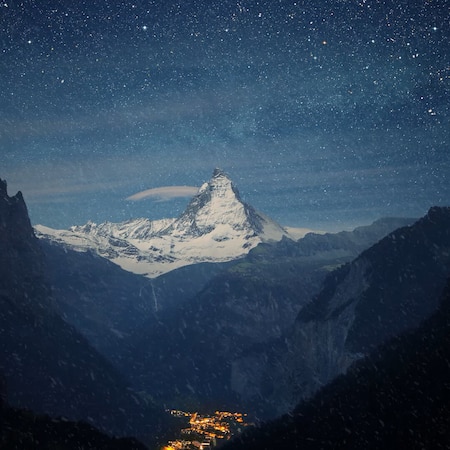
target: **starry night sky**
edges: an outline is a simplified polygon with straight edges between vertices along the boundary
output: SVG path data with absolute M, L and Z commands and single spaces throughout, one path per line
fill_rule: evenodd
M 450 38 L 449 7 L 445 0 L 315 0 L 293 1 L 265 0 L 153 1 L 103 0 L 52 1 L 0 1 L 1 38 L 0 43 L 0 177 L 8 181 L 10 195 L 22 190 L 33 222 L 58 228 L 92 221 L 119 221 L 134 217 L 173 217 L 180 213 L 189 199 L 184 197 L 161 201 L 154 197 L 135 202 L 125 199 L 143 190 L 171 186 L 198 186 L 209 179 L 216 165 L 226 171 L 235 182 L 244 200 L 284 225 L 336 230 L 352 227 L 385 216 L 421 217 L 431 205 L 450 205 Z

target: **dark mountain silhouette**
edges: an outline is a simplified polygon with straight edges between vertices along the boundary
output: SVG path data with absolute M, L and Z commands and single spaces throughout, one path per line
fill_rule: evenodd
M 431 317 L 416 330 L 391 340 L 351 367 L 346 375 L 339 377 L 320 391 L 309 401 L 300 404 L 292 413 L 247 432 L 223 446 L 222 450 L 305 449 L 347 449 L 450 449 L 450 314 L 450 282 L 447 282 L 440 307 Z
M 280 414 L 293 408 L 297 402 L 312 395 L 318 389 L 346 370 L 352 362 L 360 358 L 390 338 L 416 327 L 437 309 L 440 294 L 450 273 L 450 208 L 431 208 L 426 216 L 411 226 L 398 229 L 364 252 L 352 262 L 337 269 L 328 276 L 319 294 L 301 310 L 291 331 L 278 341 L 249 353 L 234 362 L 234 371 L 240 375 L 240 392 L 251 401 L 264 403 L 266 411 Z
M 160 435 L 165 429 L 167 420 L 163 411 L 144 400 L 130 390 L 126 381 L 87 341 L 83 336 L 59 316 L 45 273 L 45 260 L 38 241 L 33 232 L 22 195 L 8 196 L 5 181 L 0 181 L 0 371 L 5 380 L 7 400 L 12 406 L 24 408 L 54 416 L 63 416 L 73 420 L 85 420 L 105 431 L 121 436 L 133 434 L 144 437 Z
M 418 219 L 414 218 L 383 218 L 377 220 L 371 224 L 358 227 L 351 231 L 343 231 L 335 233 L 326 233 L 320 234 L 312 232 L 307 234 L 301 239 L 294 242 L 285 238 L 281 241 L 269 243 L 263 243 L 249 253 L 249 257 L 256 260 L 262 256 L 265 259 L 276 260 L 291 257 L 311 263 L 314 261 L 319 262 L 333 261 L 336 264 L 341 264 L 349 261 L 396 229 L 411 225 Z
M 146 446 L 133 438 L 115 438 L 102 433 L 92 426 L 85 422 L 72 422 L 65 419 L 56 419 L 43 415 L 37 416 L 29 411 L 8 407 L 4 407 L 1 412 L 0 448 L 7 450 L 51 450 L 55 449 L 74 450 L 84 449 L 101 450 L 146 450 Z

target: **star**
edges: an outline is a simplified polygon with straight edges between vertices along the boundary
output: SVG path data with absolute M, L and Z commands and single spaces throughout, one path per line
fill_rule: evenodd
M 385 21 L 381 3 L 368 0 L 330 2 L 305 2 L 213 2 L 72 2 L 70 7 L 32 8 L 30 15 L 6 0 L 0 0 L 0 25 L 3 32 L 0 102 L 0 143 L 3 153 L 1 177 L 9 179 L 11 188 L 24 191 L 33 223 L 66 228 L 77 223 L 134 217 L 166 218 L 176 216 L 167 203 L 155 203 L 150 211 L 142 205 L 123 205 L 121 201 L 130 191 L 168 185 L 189 185 L 202 182 L 216 165 L 222 165 L 249 195 L 247 200 L 282 224 L 329 229 L 325 220 L 348 220 L 357 225 L 385 216 L 401 214 L 419 218 L 431 205 L 447 203 L 450 193 L 448 165 L 450 161 L 448 119 L 449 49 L 443 31 L 447 10 L 444 0 L 432 0 L 427 8 L 405 8 L 404 14 L 389 13 Z M 389 178 L 388 164 L 380 169 L 380 161 L 390 161 L 397 174 Z M 377 166 L 386 180 L 381 188 L 374 174 Z M 326 185 L 328 196 L 321 195 L 317 187 Z M 257 188 L 259 178 L 265 181 L 264 190 Z M 331 193 L 346 192 L 331 201 Z M 415 188 L 407 180 L 418 179 Z M 388 209 L 384 199 L 392 200 Z

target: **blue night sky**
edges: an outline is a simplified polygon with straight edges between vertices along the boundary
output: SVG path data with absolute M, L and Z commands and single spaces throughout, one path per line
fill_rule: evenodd
M 444 0 L 290 0 L 129 1 L 83 0 L 71 1 L 15 0 L 0 2 L 1 37 L 0 42 L 0 177 L 8 181 L 10 195 L 22 190 L 33 222 L 57 228 L 93 221 L 120 221 L 135 217 L 174 217 L 182 211 L 189 197 L 165 198 L 151 197 L 138 201 L 125 200 L 140 191 L 170 186 L 199 186 L 209 179 L 215 166 L 223 168 L 235 182 L 244 200 L 284 225 L 336 230 L 370 222 L 384 216 L 421 217 L 431 205 L 450 205 L 450 28 L 448 3 Z

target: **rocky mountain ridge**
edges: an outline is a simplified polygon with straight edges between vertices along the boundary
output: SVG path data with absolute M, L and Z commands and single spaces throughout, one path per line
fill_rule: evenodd
M 37 234 L 41 239 L 49 240 L 79 251 L 92 251 L 110 260 L 126 270 L 152 278 L 182 266 L 206 262 L 224 262 L 244 256 L 252 248 L 262 242 L 277 240 L 290 236 L 288 232 L 275 222 L 257 211 L 242 200 L 237 189 L 229 177 L 221 169 L 215 169 L 212 178 L 202 185 L 185 210 L 178 218 L 153 221 L 146 219 L 138 219 L 120 223 L 87 224 L 82 226 L 75 226 L 67 230 L 56 230 L 40 225 L 36 226 Z
M 364 448 L 379 449 L 449 449 L 450 431 L 448 425 L 450 418 L 449 396 L 450 358 L 450 282 L 449 278 L 440 299 L 437 311 L 417 329 L 390 340 L 353 365 L 348 372 L 324 387 L 311 400 L 299 403 L 294 410 L 273 421 L 251 430 L 224 445 L 224 450 L 269 450 L 273 449 L 286 450 L 294 448 L 311 450 L 360 449 Z
M 395 230 L 379 242 L 363 252 L 353 261 L 333 271 L 326 279 L 321 290 L 310 303 L 301 309 L 293 327 L 284 337 L 261 351 L 251 352 L 233 364 L 234 389 L 249 400 L 263 397 L 269 408 L 279 414 L 287 412 L 302 399 L 307 398 L 338 375 L 344 373 L 351 364 L 391 338 L 416 327 L 437 309 L 440 295 L 450 274 L 450 208 L 433 207 L 428 214 L 413 225 Z

